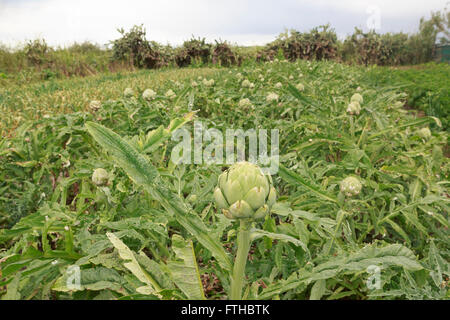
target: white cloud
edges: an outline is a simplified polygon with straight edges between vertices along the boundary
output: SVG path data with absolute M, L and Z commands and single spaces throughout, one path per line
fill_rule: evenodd
M 115 29 L 122 27 L 127 29 L 136 24 L 143 23 L 147 30 L 148 38 L 164 43 L 179 44 L 193 35 L 204 37 L 210 40 L 219 38 L 242 44 L 262 44 L 272 40 L 284 27 L 305 30 L 329 21 L 339 34 L 351 32 L 354 26 L 364 26 L 367 15 L 366 10 L 369 5 L 379 6 L 383 25 L 382 31 L 394 31 L 396 27 L 408 32 L 417 27 L 419 18 L 445 6 L 445 1 L 432 0 L 411 2 L 407 0 L 397 1 L 388 0 L 370 1 L 343 0 L 339 1 L 325 0 L 287 0 L 283 1 L 257 0 L 244 1 L 240 0 L 216 1 L 201 0 L 179 1 L 157 0 L 148 1 L 134 0 L 32 0 L 0 0 L 0 42 L 14 44 L 39 37 L 43 37 L 51 44 L 69 44 L 75 41 L 88 40 L 103 44 L 120 36 Z

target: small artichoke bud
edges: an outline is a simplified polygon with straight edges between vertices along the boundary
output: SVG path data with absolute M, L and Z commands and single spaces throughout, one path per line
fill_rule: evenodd
M 143 93 L 142 95 L 143 99 L 147 100 L 151 100 L 155 98 L 157 93 L 151 89 L 146 89 Z
M 253 107 L 251 102 L 248 98 L 244 98 L 239 101 L 238 105 L 241 109 L 245 110 L 249 108 Z
M 346 196 L 350 197 L 356 195 L 357 195 L 361 192 L 362 186 L 362 185 L 358 178 L 351 176 L 348 177 L 341 181 L 340 188 L 341 192 L 343 192 Z
M 417 135 L 422 138 L 426 140 L 430 138 L 431 136 L 431 132 L 429 128 L 427 127 L 425 127 L 423 128 L 419 130 L 418 129 Z
M 355 93 L 351 98 L 351 102 L 355 101 L 359 103 L 360 104 L 364 103 L 363 102 L 363 98 L 361 94 L 357 93 Z
M 124 96 L 126 97 L 130 97 L 134 95 L 133 89 L 131 88 L 126 88 L 124 91 Z
M 188 202 L 191 203 L 195 203 L 198 199 L 197 195 L 193 194 L 191 194 L 187 199 Z
M 278 101 L 279 96 L 275 93 L 272 92 L 268 94 L 266 98 L 266 100 L 267 102 Z
M 248 219 L 255 220 L 264 218 L 269 212 L 276 200 L 276 191 L 273 185 L 272 179 L 270 175 L 265 175 L 259 166 L 245 161 L 236 163 L 220 175 L 218 181 L 218 185 L 214 192 L 214 197 L 217 205 L 222 211 L 225 216 L 230 219 Z
M 301 83 L 300 83 L 296 85 L 297 90 L 302 91 L 304 91 L 305 88 L 303 84 Z
M 101 108 L 101 102 L 96 100 L 92 100 L 89 105 L 89 108 L 94 112 L 95 112 Z
M 351 115 L 359 115 L 360 113 L 361 108 L 359 102 L 356 101 L 352 101 L 348 106 L 346 111 Z
M 251 88 L 255 85 L 249 81 L 246 78 L 243 82 L 242 80 L 241 86 L 244 88 Z
M 174 99 L 176 96 L 175 92 L 173 90 L 169 89 L 165 94 L 166 97 L 170 99 Z
M 92 176 L 92 180 L 95 185 L 99 186 L 103 186 L 107 184 L 109 179 L 109 177 L 108 173 L 105 169 L 101 168 L 96 168 L 98 169 L 95 169 Z
M 204 86 L 210 87 L 214 85 L 215 83 L 214 79 L 206 80 L 208 79 L 203 79 L 203 81 L 202 82 Z

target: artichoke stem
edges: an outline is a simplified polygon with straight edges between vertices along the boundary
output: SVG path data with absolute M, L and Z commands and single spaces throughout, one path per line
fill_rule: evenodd
M 250 237 L 250 229 L 249 231 L 250 223 L 247 221 L 241 219 L 239 231 L 237 239 L 237 247 L 238 247 L 234 266 L 233 271 L 233 275 L 231 281 L 231 300 L 240 300 L 242 299 L 241 295 L 244 281 L 245 272 L 245 268 L 247 260 L 251 242 Z

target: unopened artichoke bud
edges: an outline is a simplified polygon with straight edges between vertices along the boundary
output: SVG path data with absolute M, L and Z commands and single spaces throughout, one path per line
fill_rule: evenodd
M 195 203 L 198 199 L 197 195 L 193 194 L 191 194 L 187 199 L 188 202 L 191 203 Z
M 124 96 L 126 97 L 130 97 L 134 95 L 133 89 L 131 88 L 126 88 L 124 91 Z
M 275 93 L 271 92 L 267 95 L 266 100 L 267 102 L 278 101 L 279 96 Z
M 220 175 L 218 181 L 218 185 L 214 192 L 214 197 L 217 205 L 222 211 L 225 216 L 230 219 L 250 219 L 255 220 L 264 218 L 269 212 L 276 200 L 276 192 L 270 175 L 265 175 L 262 171 L 260 167 L 249 162 L 244 161 L 236 163 Z
M 92 100 L 89 105 L 89 108 L 93 111 L 95 112 L 96 111 L 100 109 L 101 107 L 101 102 L 96 100 Z
M 305 88 L 303 84 L 301 83 L 300 83 L 296 85 L 297 90 L 302 91 L 304 91 Z
M 151 100 L 155 98 L 157 94 L 156 92 L 151 89 L 146 89 L 143 93 L 142 95 L 143 99 L 147 100 Z
M 355 101 L 352 101 L 348 106 L 346 111 L 351 115 L 359 115 L 361 110 L 361 108 L 359 102 Z
M 103 186 L 107 184 L 109 179 L 109 175 L 107 171 L 105 169 L 101 168 L 96 168 L 98 169 L 95 169 L 92 176 L 92 180 L 95 185 L 99 186 Z
M 346 196 L 350 197 L 356 195 L 357 195 L 361 192 L 362 186 L 362 185 L 358 178 L 351 176 L 348 177 L 341 181 L 340 188 L 341 192 L 343 192 Z
M 350 101 L 352 102 L 356 101 L 360 104 L 364 103 L 363 102 L 363 98 L 361 94 L 357 93 L 354 93 L 356 94 L 352 94 L 354 95 L 352 96 Z
M 253 107 L 251 102 L 248 98 L 244 98 L 239 101 L 238 106 L 244 110 L 248 109 L 249 108 Z
M 429 139 L 431 136 L 431 132 L 429 128 L 427 127 L 425 127 L 423 128 L 419 130 L 418 129 L 417 135 L 424 139 Z
M 243 82 L 242 80 L 242 87 L 253 88 L 254 86 L 254 84 L 248 80 L 246 78 Z
M 176 96 L 175 92 L 173 90 L 169 89 L 165 94 L 166 97 L 170 99 L 174 99 Z
M 215 83 L 214 79 L 210 79 L 210 80 L 203 79 L 202 83 L 203 83 L 204 86 L 210 87 L 214 85 Z

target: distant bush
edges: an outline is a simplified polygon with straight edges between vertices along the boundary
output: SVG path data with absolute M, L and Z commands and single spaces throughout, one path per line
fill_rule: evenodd
M 122 37 L 116 40 L 112 41 L 113 60 L 123 60 L 132 62 L 135 67 L 140 68 L 147 68 L 151 69 L 166 66 L 169 62 L 164 60 L 164 56 L 158 51 L 154 44 L 146 39 L 146 32 L 142 25 L 140 26 L 133 26 L 129 32 L 125 32 L 123 28 L 118 30 Z
M 64 77 L 93 75 L 99 72 L 113 72 L 119 70 L 133 70 L 137 68 L 146 68 L 153 69 L 171 65 L 181 67 L 192 65 L 218 64 L 225 67 L 258 61 L 270 61 L 276 58 L 294 61 L 298 59 L 317 60 L 333 60 L 352 64 L 375 65 L 406 65 L 426 63 L 433 60 L 436 43 L 450 43 L 450 13 L 435 12 L 428 20 L 421 18 L 418 32 L 414 34 L 398 33 L 379 34 L 374 31 L 364 32 L 358 28 L 343 41 L 338 40 L 335 30 L 328 25 L 320 26 L 307 32 L 292 30 L 280 34 L 273 42 L 261 47 L 237 47 L 223 41 L 218 41 L 214 44 L 206 42 L 205 38 L 192 38 L 184 42 L 182 46 L 175 48 L 169 45 L 164 45 L 146 39 L 146 32 L 142 25 L 132 27 L 128 32 L 119 28 L 121 37 L 111 42 L 112 48 L 103 48 L 90 42 L 76 43 L 67 48 L 52 48 L 42 39 L 30 40 L 21 48 L 11 49 L 0 44 L 0 85 L 10 81 L 23 83 L 33 80 L 51 79 Z
M 448 37 L 450 24 L 449 15 L 438 12 L 431 14 L 431 18 L 426 21 L 423 17 L 420 21 L 418 33 L 410 35 L 403 33 L 394 33 L 379 34 L 374 31 L 370 31 L 366 33 L 355 27 L 355 32 L 343 42 L 341 55 L 344 61 L 355 62 L 366 65 L 374 64 L 381 65 L 394 65 L 417 64 L 428 62 L 433 60 L 435 47 L 439 33 L 443 33 L 445 37 L 441 38 L 441 42 L 448 41 Z
M 43 63 L 48 61 L 48 55 L 49 53 L 52 49 L 49 47 L 44 39 L 35 39 L 37 40 L 30 41 L 26 44 L 23 50 L 29 62 L 33 65 L 42 65 Z
M 191 40 L 184 42 L 182 47 L 178 48 L 174 58 L 176 63 L 180 67 L 185 67 L 193 63 L 197 63 L 208 64 L 211 60 L 211 56 L 212 44 L 206 43 L 205 38 L 199 39 L 192 38 Z
M 222 42 L 216 41 L 216 45 L 214 47 L 212 54 L 212 63 L 214 64 L 218 64 L 222 66 L 227 67 L 233 65 L 240 65 L 242 61 L 242 58 L 237 55 L 237 54 L 233 52 L 230 46 L 227 42 Z
M 287 31 L 279 35 L 278 39 L 267 45 L 265 49 L 258 55 L 258 60 L 266 61 L 269 60 L 273 60 L 279 51 L 282 50 L 285 58 L 291 61 L 299 59 L 315 60 L 332 59 L 336 57 L 338 45 L 337 36 L 333 28 L 332 30 L 329 25 L 325 25 L 312 29 L 309 33 L 304 33 L 294 30 Z

